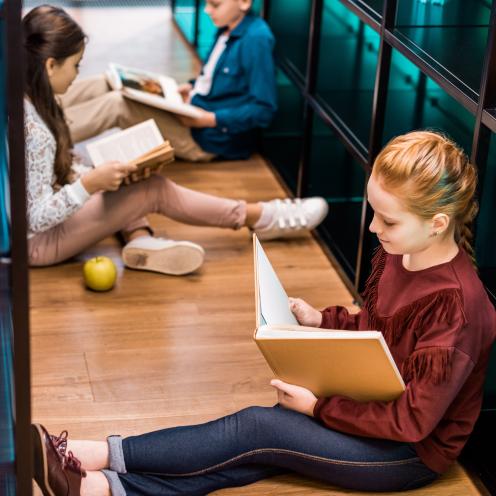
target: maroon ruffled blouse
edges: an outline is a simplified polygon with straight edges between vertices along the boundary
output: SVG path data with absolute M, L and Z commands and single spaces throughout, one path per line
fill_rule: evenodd
M 322 328 L 357 330 L 378 330 L 382 332 L 406 384 L 406 391 L 397 399 L 390 402 L 360 402 L 341 396 L 318 399 L 313 415 L 330 428 L 355 435 L 414 443 L 415 448 L 422 461 L 435 472 L 443 473 L 460 453 L 472 430 L 481 408 L 484 379 L 492 343 L 496 337 L 496 312 L 489 299 L 468 255 L 463 249 L 449 262 L 418 271 L 408 271 L 402 266 L 402 256 L 388 254 L 380 247 L 373 259 L 372 270 L 364 294 L 364 308 L 357 314 L 349 314 L 344 307 L 329 307 L 323 311 Z

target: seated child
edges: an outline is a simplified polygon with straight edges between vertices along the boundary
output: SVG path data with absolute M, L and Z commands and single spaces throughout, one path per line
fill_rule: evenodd
M 368 200 L 375 213 L 370 227 L 380 243 L 365 290 L 363 310 L 351 316 L 344 307 L 329 307 L 321 312 L 299 299 L 290 299 L 290 307 L 301 325 L 354 330 L 376 329 L 382 332 L 407 388 L 395 401 L 358 401 L 339 395 L 318 398 L 306 388 L 272 379 L 279 404 L 273 407 L 251 407 L 203 424 L 169 428 L 130 437 L 111 436 L 105 441 L 67 441 L 67 431 L 60 437 L 51 436 L 39 425 L 33 426 L 36 478 L 45 495 L 140 496 L 163 494 L 205 494 L 223 488 L 241 486 L 284 472 L 294 472 L 354 491 L 401 491 L 426 486 L 447 470 L 457 458 L 470 435 L 481 409 L 484 380 L 492 344 L 496 336 L 496 313 L 477 274 L 473 258 L 470 226 L 478 208 L 473 198 L 476 190 L 476 169 L 454 143 L 442 135 L 427 131 L 410 133 L 393 139 L 376 158 L 368 186 Z
M 274 38 L 267 24 L 260 18 L 250 13 L 251 0 L 207 0 L 205 10 L 219 29 L 216 40 L 201 73 L 193 84 L 187 83 L 179 87 L 184 99 L 199 108 L 201 115 L 195 118 L 183 117 L 124 98 L 119 91 L 112 91 L 104 76 L 97 76 L 77 81 L 61 99 L 74 143 L 79 142 L 113 127 L 125 128 L 150 118 L 155 120 L 164 137 L 170 141 L 178 157 L 190 161 L 208 161 L 216 157 L 228 159 L 247 159 L 256 150 L 258 130 L 269 125 L 276 111 L 276 88 L 273 55 Z
M 93 244 L 118 231 L 122 232 L 128 243 L 123 250 L 123 260 L 128 267 L 178 275 L 192 272 L 203 264 L 204 252 L 201 246 L 187 241 L 177 241 L 155 238 L 145 216 L 150 213 L 158 213 L 188 224 L 223 227 L 237 229 L 246 226 L 256 231 L 262 239 L 288 236 L 313 228 L 321 222 L 327 213 L 327 202 L 321 198 L 300 199 L 246 204 L 246 201 L 221 198 L 184 188 L 158 174 L 135 177 L 136 165 L 109 162 L 93 169 L 81 163 L 73 156 L 71 139 L 63 111 L 55 99 L 55 94 L 64 94 L 76 76 L 85 46 L 85 36 L 78 25 L 63 10 L 49 6 L 41 6 L 30 11 L 23 20 L 26 75 L 25 102 L 25 124 L 29 253 L 29 263 L 36 266 L 55 264 L 71 257 Z M 132 182 L 121 187 L 122 182 Z

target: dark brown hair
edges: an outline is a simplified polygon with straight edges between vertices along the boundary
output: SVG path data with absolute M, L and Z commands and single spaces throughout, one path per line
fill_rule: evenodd
M 41 117 L 54 135 L 57 144 L 54 168 L 57 184 L 61 186 L 70 182 L 72 159 L 72 143 L 69 130 L 65 120 L 63 111 L 57 102 L 48 78 L 46 67 L 47 58 L 53 58 L 59 63 L 63 63 L 65 59 L 78 53 L 84 47 L 87 37 L 77 23 L 62 9 L 48 5 L 43 5 L 32 9 L 22 20 L 25 72 L 25 92 Z

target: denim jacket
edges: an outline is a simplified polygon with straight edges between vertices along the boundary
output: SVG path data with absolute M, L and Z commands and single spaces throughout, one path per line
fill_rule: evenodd
M 204 109 L 215 113 L 217 124 L 216 128 L 192 128 L 193 139 L 205 150 L 227 159 L 247 159 L 256 148 L 257 142 L 257 129 L 268 127 L 277 109 L 276 94 L 275 69 L 273 57 L 274 38 L 267 24 L 259 17 L 248 14 L 232 32 L 214 70 L 211 91 L 206 95 L 195 94 L 191 103 Z M 218 37 L 225 28 L 218 31 Z

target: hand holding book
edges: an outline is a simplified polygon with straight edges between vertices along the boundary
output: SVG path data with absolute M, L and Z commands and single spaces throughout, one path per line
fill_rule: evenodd
M 277 379 L 273 379 L 270 383 L 277 391 L 278 403 L 285 408 L 290 409 L 309 416 L 313 417 L 313 412 L 318 398 L 309 390 L 303 387 L 287 383 Z
M 92 170 L 83 176 L 82 175 L 81 181 L 83 186 L 90 195 L 99 191 L 116 191 L 120 186 L 123 180 L 138 169 L 137 165 L 132 163 L 123 163 L 116 161 L 109 161 Z
M 307 302 L 300 298 L 293 298 L 288 298 L 289 302 L 289 306 L 291 311 L 294 315 L 300 325 L 311 327 L 319 328 L 322 323 L 322 313 L 307 303 Z

